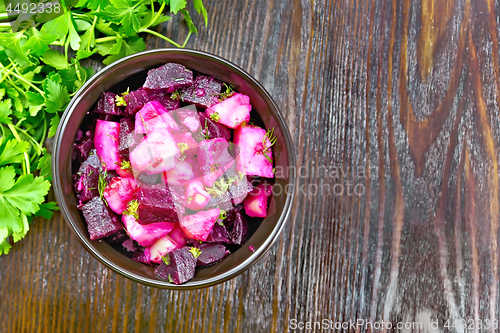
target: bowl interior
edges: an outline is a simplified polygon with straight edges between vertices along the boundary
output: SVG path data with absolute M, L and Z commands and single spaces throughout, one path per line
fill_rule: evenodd
M 157 287 L 176 289 L 189 289 L 209 286 L 226 280 L 239 274 L 247 269 L 263 255 L 276 239 L 288 215 L 294 191 L 295 177 L 294 169 L 290 170 L 289 166 L 295 166 L 295 160 L 291 138 L 282 118 L 270 96 L 258 82 L 241 69 L 225 60 L 199 51 L 165 49 L 148 51 L 125 58 L 100 71 L 83 86 L 71 102 L 62 118 L 54 141 L 53 162 L 54 186 L 57 199 L 65 220 L 88 251 L 100 261 L 117 272 L 138 282 Z M 245 245 L 218 264 L 207 268 L 199 269 L 192 280 L 182 285 L 177 286 L 156 278 L 153 268 L 136 262 L 117 251 L 105 242 L 91 242 L 82 216 L 76 205 L 77 201 L 73 190 L 71 160 L 73 144 L 82 120 L 101 94 L 109 89 L 123 91 L 128 87 L 135 89 L 141 86 L 148 70 L 161 65 L 167 62 L 176 62 L 196 71 L 211 75 L 233 86 L 237 91 L 249 96 L 253 107 L 268 128 L 274 127 L 278 141 L 273 147 L 273 152 L 277 176 L 275 180 L 275 193 L 272 198 L 268 215 Z M 249 244 L 255 247 L 254 253 L 248 249 Z

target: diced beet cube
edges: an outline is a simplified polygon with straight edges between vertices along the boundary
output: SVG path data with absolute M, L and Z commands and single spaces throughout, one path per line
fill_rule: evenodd
M 169 253 L 168 256 L 169 261 L 168 266 L 163 260 L 160 264 L 155 270 L 155 274 L 160 278 L 171 282 L 175 284 L 181 284 L 186 282 L 190 280 L 194 277 L 197 260 L 191 252 L 189 247 L 185 246 L 185 247 L 175 250 Z
M 248 223 L 244 217 L 241 212 L 241 206 L 239 206 L 234 209 L 227 212 L 227 218 L 223 221 L 229 233 L 231 239 L 231 243 L 239 245 L 243 245 L 246 241 L 246 237 L 248 232 Z
M 204 181 L 207 186 L 212 187 L 218 178 L 233 165 L 234 159 L 229 155 L 228 150 L 230 144 L 226 140 L 219 138 L 201 141 L 200 143 L 198 153 L 198 161 L 200 169 L 204 176 Z
M 186 160 L 177 162 L 174 169 L 168 171 L 164 173 L 165 177 L 166 177 L 165 182 L 170 185 L 180 185 L 189 181 L 195 178 L 192 167 L 193 162 L 187 158 Z
M 243 202 L 244 207 L 247 215 L 253 217 L 267 217 L 268 198 L 272 195 L 272 186 L 269 184 L 261 183 L 250 192 Z
M 146 254 L 146 250 L 139 249 L 133 253 L 132 258 L 134 261 L 146 264 L 151 266 L 155 266 L 150 262 L 149 256 Z
M 148 135 L 130 154 L 130 162 L 133 169 L 139 172 L 145 171 L 151 174 L 159 173 L 171 170 L 175 167 L 176 162 L 181 155 L 174 138 L 166 129 L 162 131 L 158 130 Z
M 97 154 L 100 158 L 104 166 L 108 170 L 115 170 L 121 162 L 118 151 L 120 124 L 116 122 L 97 120 L 95 133 L 94 140 L 94 146 L 95 144 Z
M 85 160 L 87 159 L 90 153 L 90 152 L 94 147 L 93 139 L 89 137 L 83 140 L 78 144 L 75 143 L 73 149 L 72 160 L 77 163 L 78 166 Z
M 98 156 L 96 152 L 96 149 L 92 149 L 89 154 L 88 158 L 83 162 L 79 168 L 78 172 L 82 174 L 85 170 L 87 166 L 91 166 L 96 169 L 100 171 L 102 171 L 103 170 L 102 165 Z
M 77 178 L 74 186 L 77 193 L 77 197 L 80 204 L 84 203 L 90 200 L 95 197 L 99 196 L 98 186 L 99 174 L 99 169 L 95 168 L 88 164 L 80 174 L 76 174 Z
M 179 185 L 172 184 L 168 184 L 167 186 L 171 194 L 177 214 L 179 218 L 180 219 L 185 213 L 185 206 L 184 204 L 186 200 L 185 195 L 185 190 L 183 186 Z
M 149 70 L 146 80 L 143 86 L 146 89 L 155 90 L 160 89 L 165 90 L 170 93 L 174 91 L 184 87 L 189 86 L 193 83 L 193 72 L 182 65 L 177 63 L 167 63 L 160 67 L 153 69 Z
M 124 97 L 124 99 L 127 104 L 125 110 L 127 114 L 132 115 L 133 115 L 140 109 L 148 102 L 150 101 L 148 92 L 142 88 L 137 89 L 139 90 L 132 91 Z
M 252 107 L 250 104 L 250 100 L 248 96 L 239 93 L 235 93 L 230 97 L 225 100 L 206 109 L 206 113 L 218 122 L 230 128 L 235 129 L 241 125 L 250 121 L 250 114 Z
M 178 124 L 182 127 L 194 133 L 198 132 L 200 129 L 200 120 L 197 112 L 195 107 L 191 105 L 186 107 L 180 108 L 174 111 L 174 116 Z
M 184 216 L 180 221 L 180 225 L 181 229 L 185 235 L 189 238 L 203 241 L 207 241 L 206 240 L 219 216 L 220 212 L 220 209 L 217 208 L 205 211 L 201 211 L 193 215 Z
M 234 132 L 234 138 L 233 143 L 237 146 L 241 164 L 242 162 L 241 169 L 246 170 L 246 174 L 249 175 L 259 176 L 269 178 L 274 178 L 273 165 L 272 161 L 273 157 L 271 147 L 271 143 L 265 129 L 257 126 L 248 125 L 243 127 L 237 128 Z
M 228 253 L 224 245 L 219 243 L 212 243 L 210 244 L 200 244 L 196 246 L 201 252 L 197 258 L 197 266 L 204 267 L 212 265 L 220 261 L 225 258 Z
M 170 95 L 165 93 L 164 91 L 146 90 L 143 88 L 139 88 L 139 89 L 131 92 L 124 98 L 127 104 L 125 111 L 128 115 L 133 115 L 147 103 L 151 101 L 156 101 L 160 103 L 167 111 L 176 109 L 180 107 L 180 101 L 175 100 L 170 97 Z
M 121 229 L 115 234 L 111 236 L 104 239 L 103 240 L 109 244 L 113 245 L 116 244 L 120 244 L 126 241 L 131 239 L 129 237 L 124 229 Z
M 179 227 L 175 227 L 169 234 L 160 238 L 153 244 L 145 249 L 145 254 L 151 262 L 157 263 L 161 263 L 163 257 L 168 253 L 176 249 L 181 248 L 186 245 L 186 240 L 182 232 Z
M 180 101 L 175 99 L 172 99 L 170 94 L 169 94 L 162 90 L 147 90 L 150 102 L 151 101 L 156 101 L 158 102 L 168 111 L 174 110 L 179 108 L 180 106 Z
M 204 183 L 199 179 L 192 179 L 186 186 L 186 193 L 185 191 L 186 200 L 185 204 L 186 208 L 196 211 L 200 210 L 205 208 L 205 207 L 211 199 L 210 195 L 205 189 Z
M 156 242 L 160 238 L 170 233 L 176 224 L 169 222 L 157 222 L 144 225 L 139 224 L 135 218 L 131 215 L 122 215 L 122 222 L 124 223 L 128 233 L 131 239 L 135 240 L 138 244 L 145 247 L 150 246 Z
M 84 205 L 83 204 L 82 210 L 87 226 L 90 237 L 90 240 L 95 240 L 100 239 L 114 235 L 124 227 L 117 216 L 99 197 L 95 197 Z
M 134 131 L 135 127 L 134 121 L 128 118 L 124 118 L 120 119 L 120 128 L 119 137 L 118 154 L 122 160 L 128 160 L 130 151 L 131 151 L 139 144 L 141 139 L 142 139 L 142 135 L 136 135 Z
M 206 242 L 211 243 L 231 243 L 231 238 L 224 224 L 220 225 L 217 221 L 217 223 L 215 223 L 213 228 L 212 231 L 207 238 Z
M 150 133 L 160 128 L 164 128 L 168 129 L 179 130 L 180 128 L 172 116 L 161 104 L 156 101 L 151 101 L 146 104 L 143 108 L 136 113 L 135 118 L 135 134 L 141 134 Z
M 138 213 L 138 222 L 141 224 L 147 224 L 155 222 L 179 222 L 179 217 L 175 207 L 173 198 L 169 189 L 165 188 L 139 188 L 136 194 L 137 200 L 139 204 Z
M 213 121 L 205 112 L 198 112 L 201 128 L 205 134 L 208 130 L 208 135 L 210 139 L 219 138 L 225 139 L 227 142 L 231 141 L 231 133 L 230 129 L 223 125 Z M 203 134 L 200 139 L 201 140 L 205 139 L 204 138 Z
M 104 196 L 109 206 L 112 210 L 118 214 L 123 214 L 123 212 L 127 207 L 128 203 L 135 198 L 135 194 L 137 187 L 135 180 L 132 178 L 128 178 L 114 177 L 107 185 L 104 190 Z
M 121 116 L 126 115 L 125 110 L 121 107 L 116 105 L 115 99 L 117 95 L 111 92 L 104 92 L 101 96 L 98 102 L 97 106 L 94 111 L 94 113 L 101 114 L 114 115 Z
M 198 75 L 191 86 L 181 89 L 181 97 L 184 102 L 192 103 L 205 108 L 209 107 L 219 102 L 219 98 L 221 91 L 222 83 L 213 77 L 212 76 Z

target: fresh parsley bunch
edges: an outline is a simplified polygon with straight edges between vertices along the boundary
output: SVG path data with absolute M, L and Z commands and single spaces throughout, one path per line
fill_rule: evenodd
M 53 202 L 44 202 L 50 189 L 51 173 L 51 157 L 46 140 L 55 134 L 61 114 L 74 94 L 94 73 L 93 69 L 82 66 L 79 61 L 92 56 L 103 57 L 103 64 L 109 64 L 123 57 L 145 49 L 144 34 L 152 34 L 178 47 L 184 47 L 192 33 L 198 32 L 186 8 L 187 0 L 112 0 L 108 1 L 92 0 L 75 0 L 63 2 L 64 14 L 46 22 L 26 22 L 13 33 L 5 7 L 0 9 L 0 204 L 0 255 L 9 253 L 11 241 L 16 242 L 24 237 L 34 216 L 40 216 L 50 220 L 57 205 Z M 182 14 L 189 28 L 189 34 L 182 45 L 150 29 L 172 18 L 171 14 Z M 207 13 L 202 0 L 193 0 L 194 9 L 204 18 L 205 27 L 207 23 Z

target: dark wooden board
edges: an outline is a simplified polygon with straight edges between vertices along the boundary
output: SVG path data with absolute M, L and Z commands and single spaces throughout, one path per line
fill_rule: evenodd
M 468 325 L 499 318 L 499 201 L 498 176 L 500 124 L 499 24 L 500 4 L 492 0 L 350 1 L 265 1 L 209 1 L 208 29 L 197 18 L 200 34 L 188 42 L 188 47 L 212 52 L 239 64 L 263 83 L 281 108 L 294 139 L 301 176 L 292 214 L 276 245 L 255 266 L 240 276 L 216 287 L 188 292 L 166 291 L 145 287 L 122 278 L 94 260 L 73 237 L 58 213 L 51 221 L 37 220 L 25 240 L 15 244 L 9 256 L 0 257 L 0 332 L 292 332 L 296 322 L 331 320 L 336 323 L 359 319 L 374 322 L 420 322 L 427 326 L 438 318 L 441 331 L 463 332 L 443 325 L 466 319 Z M 175 21 L 164 24 L 158 31 L 179 41 L 185 37 L 186 26 Z M 163 40 L 148 36 L 147 48 L 166 47 Z M 371 331 L 365 326 L 337 331 Z

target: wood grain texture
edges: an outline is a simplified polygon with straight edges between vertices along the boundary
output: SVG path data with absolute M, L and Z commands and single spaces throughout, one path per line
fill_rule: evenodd
M 187 46 L 218 54 L 242 66 L 267 88 L 284 114 L 294 139 L 299 169 L 299 189 L 290 219 L 276 244 L 252 269 L 226 283 L 207 289 L 183 292 L 151 289 L 122 278 L 94 260 L 73 237 L 58 213 L 51 221 L 36 220 L 26 239 L 16 244 L 8 256 L 0 257 L 0 332 L 294 332 L 292 319 L 303 322 L 327 319 L 338 322 L 361 319 L 376 322 L 428 322 L 439 319 L 439 332 L 465 332 L 464 327 L 444 328 L 447 320 L 489 321 L 500 318 L 498 239 L 499 233 L 499 201 L 498 177 L 500 122 L 499 24 L 500 2 L 492 0 L 394 1 L 357 0 L 339 1 L 313 0 L 237 0 L 208 2 L 209 23 Z M 174 19 L 157 30 L 171 38 L 182 41 L 188 29 Z M 148 36 L 148 48 L 166 47 L 163 40 Z M 331 331 L 364 332 L 379 331 L 365 326 Z M 481 329 L 468 329 L 467 332 L 499 331 Z M 385 331 L 412 332 L 393 328 Z M 316 326 L 311 332 L 324 331 Z

